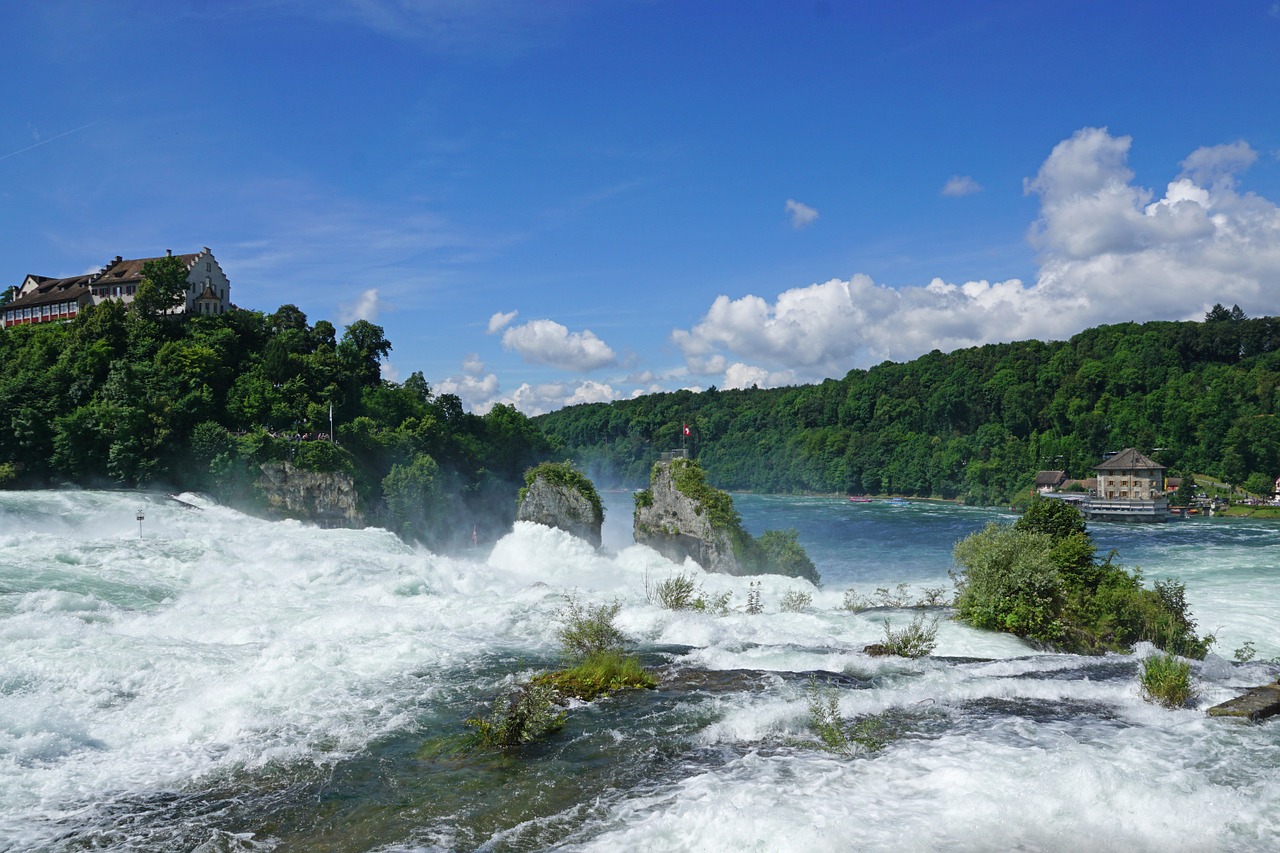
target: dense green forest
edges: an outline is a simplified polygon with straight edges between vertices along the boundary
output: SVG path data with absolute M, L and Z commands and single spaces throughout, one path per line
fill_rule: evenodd
M 548 456 L 549 443 L 530 420 L 510 406 L 496 406 L 483 417 L 465 412 L 456 395 L 435 395 L 419 372 L 401 384 L 381 380 L 380 363 L 392 347 L 379 326 L 362 320 L 349 325 L 339 338 L 329 321 L 309 323 L 302 311 L 289 304 L 270 314 L 241 309 L 218 316 L 163 317 L 166 299 L 88 306 L 72 322 L 15 326 L 0 331 L 0 420 L 7 432 L 0 446 L 0 486 L 85 485 L 147 486 L 204 491 L 241 505 L 254 503 L 260 463 L 286 459 L 303 468 L 352 473 L 367 517 L 435 547 L 470 540 L 474 524 L 482 535 L 495 535 L 510 526 L 524 469 Z M 338 442 L 326 441 L 332 411 Z
M 163 317 L 164 299 L 90 306 L 72 321 L 0 329 L 0 486 L 79 485 L 153 486 L 207 491 L 227 501 L 253 502 L 259 464 L 285 458 L 312 470 L 344 470 L 353 475 L 369 519 L 438 547 L 472 532 L 494 535 L 510 523 L 525 469 L 545 459 L 571 457 L 601 486 L 644 487 L 659 452 L 681 446 L 681 424 L 690 424 L 689 446 L 717 488 L 766 492 L 887 493 L 1001 504 L 1026 490 L 1036 469 L 1066 469 L 1071 477 L 1088 477 L 1104 452 L 1132 445 L 1177 472 L 1208 474 L 1261 493 L 1280 471 L 1280 427 L 1274 414 L 1280 377 L 1280 321 L 1216 307 L 1202 322 L 1128 323 L 1087 330 L 1064 342 L 1016 342 L 927 355 L 906 364 L 886 363 L 816 385 L 773 389 L 683 391 L 567 408 L 532 420 L 503 404 L 480 416 L 466 412 L 456 395 L 436 395 L 419 372 L 401 384 L 380 379 L 380 364 L 392 347 L 379 326 L 359 320 L 339 335 L 327 320 L 311 324 L 296 306 L 176 319 Z M 338 442 L 315 440 L 328 431 L 332 410 Z
M 885 363 L 816 385 L 771 389 L 681 391 L 604 404 L 580 405 L 535 418 L 540 427 L 602 485 L 644 486 L 657 452 L 681 446 L 681 424 L 690 424 L 689 445 L 716 486 L 732 490 L 932 496 L 985 504 L 1003 503 L 1026 491 L 1038 469 L 1066 469 L 1071 477 L 1088 478 L 1105 452 L 1133 446 L 1177 472 L 1205 473 L 1254 491 L 1269 491 L 1280 466 L 1280 425 L 1275 416 L 1280 370 L 1280 318 L 1248 319 L 1240 310 L 1215 307 L 1202 322 L 1127 323 L 1089 329 L 1064 342 L 1029 341 L 981 346 L 945 354 L 935 351 L 908 363 Z

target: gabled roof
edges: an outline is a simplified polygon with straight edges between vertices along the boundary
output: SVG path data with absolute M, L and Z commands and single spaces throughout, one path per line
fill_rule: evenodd
M 1095 470 L 1102 472 L 1120 470 L 1145 469 L 1152 469 L 1165 470 L 1165 466 L 1159 464 L 1132 448 L 1126 448 L 1111 458 L 1095 466 Z
M 1051 487 L 1055 487 L 1066 480 L 1066 471 L 1050 470 L 1046 470 L 1037 472 L 1035 480 L 1035 488 Z
M 135 259 L 123 259 L 118 255 L 114 260 L 109 262 L 97 275 L 94 284 L 117 285 L 123 283 L 140 283 L 143 277 L 142 272 L 143 265 L 150 261 L 159 261 L 162 257 Z M 175 255 L 188 271 L 196 261 L 198 253 Z
M 4 309 L 29 307 L 75 300 L 88 294 L 88 286 L 94 275 L 82 275 L 61 279 L 54 279 L 31 275 L 28 279 L 39 281 L 37 287 L 15 298 L 5 305 Z

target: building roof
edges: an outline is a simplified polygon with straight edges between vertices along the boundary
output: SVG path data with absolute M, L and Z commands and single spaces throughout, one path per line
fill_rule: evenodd
M 142 281 L 142 267 L 149 261 L 158 260 L 162 258 L 124 259 L 120 256 L 116 256 L 97 272 L 59 279 L 30 274 L 23 282 L 36 282 L 37 286 L 25 294 L 18 296 L 5 305 L 5 309 L 28 307 L 73 300 L 88 294 L 90 286 L 107 285 L 136 284 Z M 206 247 L 202 252 L 186 254 L 176 256 L 189 271 L 200 256 L 209 251 Z
M 143 280 L 142 267 L 150 261 L 162 260 L 161 257 L 134 259 L 124 259 L 117 255 L 114 260 L 110 261 L 96 276 L 94 284 L 117 285 L 123 283 L 139 283 Z M 189 270 L 197 260 L 198 253 L 174 256 L 180 260 L 185 268 Z
M 1127 448 L 1096 466 L 1094 470 L 1102 472 L 1139 469 L 1152 469 L 1165 470 L 1165 466 L 1159 464 L 1132 448 Z
M 1035 488 L 1055 487 L 1065 481 L 1067 472 L 1059 470 L 1047 470 L 1037 472 L 1035 482 Z
M 88 295 L 88 286 L 94 275 L 81 275 L 62 279 L 55 279 L 32 275 L 28 279 L 40 282 L 35 289 L 13 299 L 2 307 L 6 310 L 13 308 L 23 308 L 75 300 Z

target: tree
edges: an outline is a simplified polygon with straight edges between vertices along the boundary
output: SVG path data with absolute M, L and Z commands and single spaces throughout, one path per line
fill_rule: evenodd
M 145 261 L 142 268 L 143 280 L 139 285 L 133 301 L 133 308 L 139 314 L 145 316 L 155 316 L 166 312 L 184 303 L 188 285 L 186 268 L 178 257 L 171 255 Z
M 1047 499 L 1038 497 L 1014 524 L 1015 529 L 1047 534 L 1055 540 L 1087 532 L 1084 517 L 1076 507 L 1066 501 L 1055 499 Z
M 364 320 L 357 320 L 346 328 L 337 348 L 338 355 L 344 367 L 360 387 L 375 387 L 380 381 L 380 362 L 388 355 L 392 348 L 391 344 L 386 338 L 382 327 Z
M 409 464 L 394 464 L 382 483 L 382 490 L 392 524 L 401 535 L 431 544 L 438 532 L 444 499 L 442 493 L 439 468 L 434 459 L 426 454 L 419 454 Z
M 1195 499 L 1198 487 L 1194 479 L 1191 475 L 1184 476 L 1176 491 L 1174 499 L 1175 505 L 1186 507 L 1191 506 Z
M 1266 497 L 1270 497 L 1274 491 L 1274 480 L 1263 473 L 1256 472 L 1249 475 L 1243 484 L 1243 488 L 1248 492 L 1252 494 Z

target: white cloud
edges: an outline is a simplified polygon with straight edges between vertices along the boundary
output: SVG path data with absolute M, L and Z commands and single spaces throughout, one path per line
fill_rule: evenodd
M 620 399 L 624 397 L 610 385 L 590 380 L 582 380 L 574 383 L 549 383 L 533 385 L 524 383 L 500 402 L 508 402 L 527 415 L 534 416 L 568 406 L 586 403 L 605 402 Z
M 488 411 L 495 402 L 500 388 L 498 379 L 495 374 L 490 373 L 483 376 L 466 375 L 447 378 L 437 383 L 433 390 L 437 395 L 452 394 L 460 398 L 465 409 L 482 414 Z
M 477 353 L 469 353 L 463 358 L 462 367 L 464 373 L 470 376 L 478 376 L 484 373 L 485 365 Z
M 389 306 L 379 297 L 377 288 L 371 288 L 363 291 L 354 302 L 343 304 L 338 307 L 337 316 L 340 324 L 349 325 L 359 320 L 365 320 L 369 322 L 376 322 L 380 313 Z
M 499 312 L 495 313 L 489 318 L 487 329 L 487 334 L 493 334 L 507 326 L 517 315 L 519 311 L 512 311 L 507 313 Z
M 801 229 L 811 224 L 819 218 L 819 211 L 803 203 L 789 198 L 785 204 L 785 211 L 790 216 L 792 227 L 796 229 Z
M 1253 165 L 1257 159 L 1257 153 L 1245 141 L 1238 141 L 1234 143 L 1201 148 L 1191 154 L 1180 164 L 1183 168 L 1182 176 L 1188 178 L 1201 186 L 1211 186 L 1218 185 L 1225 181 L 1228 186 L 1234 187 L 1234 176 L 1236 172 L 1242 171 Z
M 1028 338 L 1061 339 L 1096 324 L 1134 320 L 1199 318 L 1213 303 L 1238 304 L 1251 314 L 1280 312 L 1280 235 L 1280 209 L 1270 200 L 1236 190 L 1235 175 L 1257 158 L 1244 142 L 1193 151 L 1161 196 L 1134 183 L 1126 159 L 1132 140 L 1087 127 L 1056 146 L 1025 190 L 1040 198 L 1041 211 L 1028 236 L 1042 253 L 1036 282 L 981 280 L 955 283 L 936 278 L 927 284 L 892 288 L 861 275 L 788 289 L 771 301 L 758 296 L 718 296 L 698 324 L 671 334 L 693 375 L 719 377 L 724 387 L 814 381 L 886 359 L 905 360 L 929 351 Z
M 616 363 L 616 353 L 590 330 L 571 332 L 564 326 L 549 319 L 538 319 L 506 330 L 503 334 L 502 341 L 505 348 L 515 351 L 528 362 L 544 364 L 572 371 L 588 371 Z
M 380 375 L 382 379 L 391 382 L 397 382 L 401 379 L 399 369 L 394 366 L 390 361 L 383 361 L 380 365 Z
M 961 176 L 957 175 L 949 178 L 940 191 L 941 195 L 949 197 L 961 197 L 981 192 L 982 186 L 970 176 Z
M 722 387 L 726 389 L 737 389 L 750 388 L 754 386 L 763 387 L 776 387 L 795 383 L 795 376 L 791 371 L 771 372 L 761 367 L 735 362 L 725 369 Z

